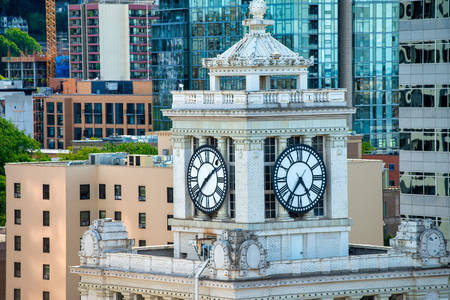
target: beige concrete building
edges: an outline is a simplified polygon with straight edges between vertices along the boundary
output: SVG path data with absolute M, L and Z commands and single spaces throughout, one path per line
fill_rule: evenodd
M 112 155 L 97 155 L 88 162 L 26 163 L 6 164 L 7 190 L 7 234 L 6 299 L 79 299 L 77 288 L 79 277 L 69 273 L 68 266 L 77 264 L 79 260 L 78 253 L 81 235 L 96 218 L 111 218 L 122 221 L 137 245 L 167 244 L 172 242 L 168 220 L 172 214 L 172 169 L 167 157 L 149 157 L 136 155 L 129 157 L 122 153 L 117 153 Z
M 382 185 L 383 161 L 378 160 L 348 159 L 347 169 L 348 171 L 348 189 L 349 215 L 354 222 L 349 235 L 349 243 L 377 245 L 382 246 L 384 242 L 383 235 L 383 229 L 384 225 L 383 216 L 383 189 Z

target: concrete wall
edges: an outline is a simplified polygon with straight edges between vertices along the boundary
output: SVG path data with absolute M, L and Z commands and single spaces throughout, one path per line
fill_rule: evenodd
M 22 92 L 0 92 L 0 100 L 3 99 L 5 100 L 5 118 L 11 121 L 18 129 L 23 131 L 29 136 L 33 137 L 33 114 L 32 95 L 26 95 Z
M 382 180 L 383 162 L 379 160 L 348 159 L 348 189 L 349 217 L 353 219 L 354 223 L 349 234 L 349 242 L 361 244 L 383 245 L 383 223 Z
M 100 39 L 99 43 L 100 49 L 100 76 L 102 80 L 130 80 L 129 44 L 129 32 L 128 9 L 128 5 L 124 4 L 99 4 L 99 33 Z

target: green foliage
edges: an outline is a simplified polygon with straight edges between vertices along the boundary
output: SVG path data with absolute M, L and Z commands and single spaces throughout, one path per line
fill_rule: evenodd
M 42 52 L 41 46 L 37 43 L 35 39 L 30 36 L 25 32 L 24 32 L 17 28 L 11 28 L 6 31 L 4 36 L 10 41 L 16 44 L 19 49 L 29 54 L 32 54 L 33 52 L 40 53 Z
M 83 147 L 78 150 L 77 153 L 73 153 L 72 148 L 68 147 L 71 153 L 67 154 L 61 154 L 60 157 L 63 160 L 87 160 L 90 153 L 103 153 L 126 152 L 132 154 L 157 155 L 157 149 L 154 147 L 146 143 L 124 143 L 116 145 L 111 143 L 105 144 L 102 148 L 96 147 Z
M 5 192 L 6 188 L 5 181 L 5 171 L 4 169 L 5 163 L 12 162 L 19 162 L 30 161 L 32 160 L 31 155 L 32 151 L 39 148 L 39 143 L 35 140 L 27 136 L 24 132 L 19 130 L 9 121 L 3 118 L 0 118 L 0 226 L 4 226 L 5 222 L 6 196 Z
M 390 242 L 388 241 L 394 237 L 389 233 L 385 236 L 384 241 L 384 246 L 390 246 Z
M 3 118 L 0 118 L 0 175 L 5 175 L 4 167 L 5 163 L 12 162 L 24 162 L 32 160 L 31 155 L 33 150 L 39 149 L 39 143 L 31 137 L 27 136 L 24 132 L 19 130 L 9 121 Z
M 368 142 L 362 142 L 362 154 L 372 154 L 373 151 L 377 149 L 373 147 L 370 142 L 366 141 Z
M 8 51 L 10 52 L 11 56 L 19 56 L 20 54 L 20 50 L 16 44 L 8 39 L 2 35 L 0 35 L 0 57 L 4 57 L 8 55 Z

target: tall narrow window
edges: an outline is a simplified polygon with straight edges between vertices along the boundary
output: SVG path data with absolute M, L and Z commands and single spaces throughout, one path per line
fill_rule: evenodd
M 115 118 L 116 124 L 123 124 L 123 103 L 116 103 L 115 106 Z
M 99 199 L 106 199 L 106 185 L 104 184 L 99 184 Z
M 276 142 L 275 138 L 266 138 L 264 144 L 264 176 L 265 212 L 265 219 L 276 218 L 276 213 L 275 196 L 273 190 L 271 178 L 272 171 L 276 157 Z
M 14 291 L 14 300 L 21 300 L 21 290 L 17 288 L 15 288 Z
M 21 184 L 19 183 L 14 183 L 14 197 L 17 198 L 21 198 Z
M 14 210 L 14 224 L 19 225 L 21 224 L 21 210 L 16 210 L 18 209 Z
M 167 230 L 170 231 L 171 231 L 171 225 L 169 225 L 169 219 L 172 219 L 173 217 L 173 215 L 167 215 Z
M 73 108 L 74 118 L 74 123 L 76 124 L 80 124 L 81 122 L 81 103 L 75 103 L 73 104 L 74 110 Z
M 49 184 L 43 184 L 43 199 L 45 200 L 49 200 L 50 196 L 50 193 Z
M 80 200 L 86 200 L 90 199 L 90 185 L 88 184 L 81 184 L 80 187 Z
M 14 262 L 14 277 L 19 278 L 21 277 L 21 263 L 19 262 Z
M 148 104 L 148 125 L 151 125 L 152 123 L 152 104 Z
M 229 140 L 228 138 L 228 151 L 229 173 L 229 179 L 230 177 L 229 186 L 229 214 L 230 218 L 235 218 L 235 214 L 236 210 L 235 205 L 235 149 L 234 140 L 230 138 Z
M 324 143 L 323 141 L 324 137 L 322 136 L 316 136 L 312 138 L 312 148 L 314 148 L 319 154 L 322 159 L 324 159 Z M 314 208 L 314 215 L 319 216 L 323 216 L 324 214 L 324 204 L 323 197 L 322 197 Z
M 102 124 L 102 103 L 95 103 L 94 106 L 94 123 L 97 124 Z
M 43 291 L 43 300 L 50 300 L 50 292 L 48 291 Z
M 145 201 L 146 199 L 146 191 L 145 186 L 139 186 L 138 189 L 139 197 L 139 201 Z
M 121 185 L 116 185 L 114 186 L 115 200 L 121 200 L 122 198 Z
M 109 124 L 114 124 L 114 120 L 113 105 L 112 103 L 106 103 L 106 123 Z
M 144 229 L 146 228 L 146 214 L 144 213 L 139 213 L 139 221 L 138 219 L 139 224 L 139 228 Z
M 90 224 L 90 211 L 80 211 L 80 226 L 89 226 Z
M 99 210 L 99 219 L 103 219 L 106 218 L 106 210 Z
M 43 279 L 46 280 L 50 280 L 50 265 L 48 264 L 43 264 Z
M 46 237 L 43 237 L 43 253 L 50 253 L 50 238 Z
M 50 212 L 48 211 L 43 211 L 43 226 L 50 226 Z
M 122 216 L 120 211 L 115 211 L 114 214 L 114 220 L 119 221 L 123 220 L 122 219 Z
M 21 251 L 21 236 L 14 236 L 14 250 L 17 251 Z
M 167 203 L 173 203 L 173 188 L 171 187 L 167 187 Z

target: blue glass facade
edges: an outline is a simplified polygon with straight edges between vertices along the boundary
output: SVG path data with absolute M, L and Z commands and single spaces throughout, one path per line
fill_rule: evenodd
M 160 109 L 170 107 L 170 89 L 178 89 L 178 83 L 183 83 L 186 89 L 209 89 L 209 83 L 207 71 L 201 67 L 201 59 L 215 56 L 223 52 L 239 40 L 245 33 L 241 23 L 247 17 L 249 0 L 188 0 L 176 2 L 164 0 L 160 2 L 159 10 L 154 13 L 156 17 L 153 26 L 153 43 L 154 117 L 155 131 L 171 127 L 169 121 L 161 117 Z M 399 1 L 364 1 L 353 1 L 353 103 L 357 110 L 353 123 L 353 129 L 360 134 L 364 134 L 365 141 L 370 141 L 374 147 L 382 152 L 398 148 L 398 31 Z M 308 1 L 288 0 L 266 0 L 269 9 L 266 18 L 275 20 L 275 24 L 269 29 L 276 38 L 285 45 L 305 57 L 315 56 L 315 64 L 309 70 L 308 88 L 338 88 L 339 53 L 338 36 L 338 0 L 312 0 Z M 243 80 L 239 78 L 229 78 L 220 84 L 222 89 L 244 89 Z M 271 84 L 272 88 L 294 88 L 294 81 L 287 78 L 273 78 Z
M 357 133 L 364 134 L 364 141 L 369 141 L 378 152 L 387 152 L 394 149 L 398 149 L 399 101 L 398 59 L 399 47 L 398 33 L 399 13 L 399 1 L 360 1 L 353 1 L 353 97 L 353 102 L 357 110 L 354 120 L 354 129 Z
M 189 19 L 188 0 L 159 0 L 159 9 L 152 12 L 152 73 L 153 95 L 153 108 L 154 130 L 167 130 L 171 128 L 171 121 L 166 117 L 162 116 L 162 109 L 171 108 L 171 98 L 170 91 L 178 89 L 180 84 L 188 87 L 191 80 L 189 73 L 190 60 L 189 41 Z

